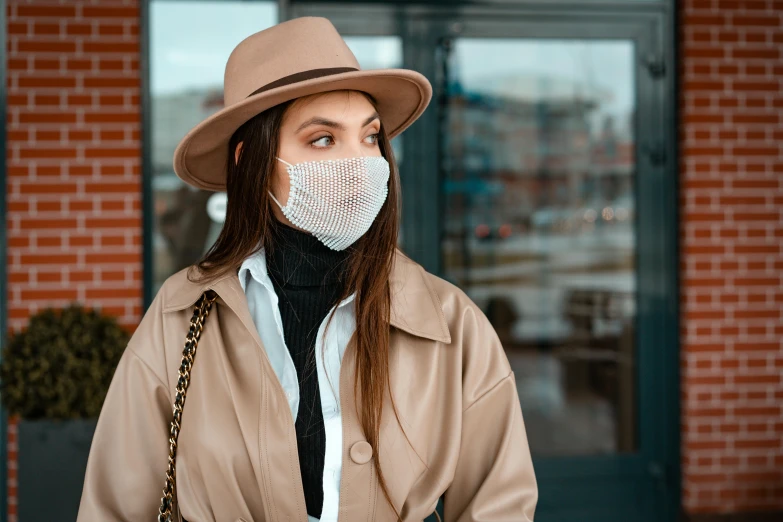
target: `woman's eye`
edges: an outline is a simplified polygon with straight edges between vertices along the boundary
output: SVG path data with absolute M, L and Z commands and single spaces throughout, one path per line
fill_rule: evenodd
M 379 133 L 376 133 L 369 136 L 367 137 L 372 139 L 371 143 L 374 144 L 378 142 L 379 137 Z
M 323 140 L 332 140 L 332 137 L 328 135 L 325 135 L 321 137 L 314 140 L 310 142 L 311 145 L 318 146 L 327 146 L 330 144 L 328 143 L 324 143 Z M 318 145 L 317 145 L 320 141 L 321 143 L 322 144 Z

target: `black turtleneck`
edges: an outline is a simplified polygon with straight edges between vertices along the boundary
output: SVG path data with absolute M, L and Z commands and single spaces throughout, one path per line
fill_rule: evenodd
M 267 256 L 267 268 L 279 301 L 279 308 L 282 319 L 285 342 L 296 368 L 299 382 L 300 400 L 297 418 L 295 422 L 300 468 L 308 514 L 320 519 L 323 502 L 323 477 L 325 446 L 325 433 L 315 359 L 315 339 L 322 321 L 337 302 L 342 286 L 347 250 L 335 251 L 328 248 L 312 235 L 278 222 L 277 231 L 273 247 Z

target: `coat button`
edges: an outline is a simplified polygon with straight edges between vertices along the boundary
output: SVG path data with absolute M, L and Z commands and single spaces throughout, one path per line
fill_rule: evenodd
M 362 464 L 366 463 L 371 460 L 373 454 L 373 450 L 370 444 L 366 441 L 360 441 L 352 445 L 350 452 L 351 459 L 358 464 Z

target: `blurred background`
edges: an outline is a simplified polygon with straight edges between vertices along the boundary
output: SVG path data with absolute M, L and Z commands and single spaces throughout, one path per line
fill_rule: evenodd
M 172 154 L 189 128 L 223 106 L 223 69 L 231 49 L 246 36 L 289 18 L 306 15 L 326 16 L 336 25 L 364 69 L 406 67 L 425 73 L 434 87 L 433 100 L 421 119 L 394 141 L 404 194 L 400 247 L 426 269 L 460 286 L 485 312 L 499 334 L 514 370 L 540 488 L 537 522 L 783 521 L 783 146 L 783 2 L 776 0 L 511 0 L 442 1 L 82 0 L 5 0 L 2 28 L 6 35 L 3 102 L 6 110 L 2 249 L 2 433 L 8 437 L 0 446 L 0 521 L 74 520 L 94 422 L 116 361 L 151 300 L 167 277 L 197 260 L 218 236 L 225 212 L 226 194 L 198 191 L 182 183 L 172 171 Z

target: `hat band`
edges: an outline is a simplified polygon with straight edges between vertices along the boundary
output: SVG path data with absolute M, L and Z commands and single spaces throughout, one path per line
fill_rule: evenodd
M 332 68 L 321 68 L 298 72 L 281 78 L 265 85 L 257 89 L 246 97 L 249 97 L 271 89 L 304 81 L 311 79 L 353 71 L 358 71 L 359 69 L 352 67 L 334 67 Z

